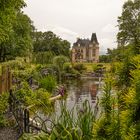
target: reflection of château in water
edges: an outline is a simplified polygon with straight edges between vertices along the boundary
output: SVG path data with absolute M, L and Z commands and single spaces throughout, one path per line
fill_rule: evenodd
M 97 91 L 98 89 L 96 84 L 93 84 L 90 88 L 90 93 L 92 98 L 96 97 L 97 93 Z
M 78 41 L 74 43 L 72 49 L 72 62 L 99 62 L 99 45 L 96 35 L 96 33 L 93 33 L 91 37 L 91 40 L 87 39 L 82 39 L 78 38 L 77 40 Z
M 72 89 L 75 91 L 75 100 L 77 103 L 82 101 L 79 100 L 82 100 L 82 96 L 84 98 L 88 98 L 91 97 L 89 98 L 93 101 L 92 102 L 96 100 L 97 95 L 98 91 L 98 87 L 99 85 L 93 81 L 91 80 L 86 81 L 88 80 L 86 80 L 82 81 L 84 80 L 80 80 L 75 86 L 76 87 Z

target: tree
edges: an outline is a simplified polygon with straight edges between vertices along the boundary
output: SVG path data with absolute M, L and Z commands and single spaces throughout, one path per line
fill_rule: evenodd
M 25 4 L 23 0 L 9 0 L 11 1 L 5 0 L 6 1 L 0 0 L 0 44 L 5 41 L 8 40 L 9 40 L 9 36 L 12 31 L 12 26 L 14 22 L 14 21 L 16 18 L 17 10 L 18 12 L 21 8 L 25 6 Z
M 11 37 L 11 41 L 5 43 L 7 46 L 6 53 L 7 51 L 7 59 L 12 59 L 18 56 L 22 56 L 21 57 L 25 56 L 29 56 L 29 53 L 32 52 L 32 41 L 31 32 L 33 32 L 34 26 L 33 28 L 32 22 L 29 17 L 21 12 L 20 11 L 17 15 L 15 24 L 13 25 L 13 29 L 14 31 Z
M 51 59 L 55 56 L 51 53 L 53 52 L 47 51 L 43 52 L 34 53 L 33 60 L 34 58 L 34 62 L 41 64 L 52 64 L 53 59 Z
M 118 16 L 118 22 L 119 32 L 117 36 L 119 45 L 123 46 L 127 44 L 133 44 L 135 53 L 140 53 L 140 0 L 133 0 L 135 1 L 130 0 L 126 2 L 125 2 L 123 6 L 123 9 L 122 14 L 119 18 Z
M 25 4 L 23 0 L 11 0 L 9 1 L 5 0 L 7 1 L 0 0 L 0 59 L 1 61 L 5 59 L 5 57 L 6 45 L 4 45 L 6 41 L 7 42 L 10 41 L 10 36 L 13 32 L 13 25 L 16 19 L 16 15 L 19 10 L 23 7 L 25 6 Z
M 59 80 L 59 83 L 61 83 L 61 79 L 62 73 L 64 66 L 64 65 L 68 60 L 68 58 L 64 56 L 60 55 L 62 56 L 58 56 L 54 57 L 53 62 L 57 67 L 58 69 L 59 78 L 58 76 Z
M 64 40 L 63 40 L 57 36 L 53 32 L 49 31 L 47 32 L 36 32 L 33 34 L 34 40 L 34 51 L 35 53 L 48 51 L 53 53 L 55 55 L 59 55 L 70 56 L 69 50 L 70 48 L 70 43 L 68 41 Z
M 104 63 L 108 63 L 109 61 L 109 56 L 107 55 L 100 55 L 99 58 L 99 62 Z

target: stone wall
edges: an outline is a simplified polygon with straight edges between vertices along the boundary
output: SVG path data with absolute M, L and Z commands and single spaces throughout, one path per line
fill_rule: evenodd
M 82 47 L 80 48 L 79 46 L 72 49 L 72 56 L 71 54 L 72 58 L 72 62 L 99 62 L 99 48 L 97 44 L 96 46 L 88 47 L 90 48 Z M 88 56 L 87 56 L 86 52 L 88 48 Z

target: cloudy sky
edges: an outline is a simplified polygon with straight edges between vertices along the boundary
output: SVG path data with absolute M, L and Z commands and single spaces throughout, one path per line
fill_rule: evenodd
M 34 23 L 34 24 L 38 31 L 46 31 L 50 30 L 57 34 L 59 36 L 64 39 L 66 39 L 72 43 L 74 43 L 75 42 L 77 37 L 84 38 L 90 38 L 92 33 L 96 32 L 98 40 L 100 44 L 100 54 L 101 54 L 105 53 L 107 48 L 115 48 L 116 46 L 116 35 L 118 30 L 116 26 L 117 26 L 117 17 L 121 15 L 122 6 L 125 0 L 26 0 L 27 6 L 24 10 L 27 15 L 31 18 Z

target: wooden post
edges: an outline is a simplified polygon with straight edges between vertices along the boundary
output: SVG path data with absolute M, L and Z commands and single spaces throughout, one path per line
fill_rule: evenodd
M 30 110 L 26 109 L 24 111 L 24 131 L 25 133 L 29 133 L 30 132 L 29 125 L 29 111 Z
M 9 68 L 8 67 L 8 71 L 7 75 L 8 73 L 7 79 L 8 83 L 7 88 L 8 92 L 11 88 L 12 86 L 12 75 Z
M 12 75 L 10 71 L 9 67 L 6 67 L 2 66 L 2 75 L 0 77 L 0 94 L 3 92 L 7 92 L 11 89 L 12 85 Z
M 5 92 L 8 92 L 8 68 L 6 66 L 5 71 Z

